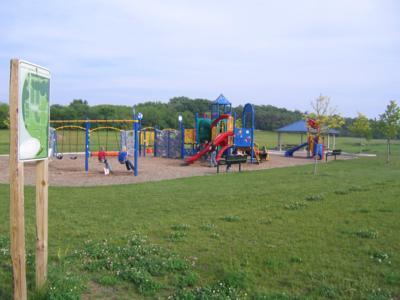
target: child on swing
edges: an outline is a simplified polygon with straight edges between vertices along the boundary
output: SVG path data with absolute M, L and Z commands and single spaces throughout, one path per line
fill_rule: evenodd
M 104 168 L 104 174 L 107 175 L 112 171 L 111 165 L 106 158 L 106 155 L 104 147 L 103 146 L 100 149 L 99 153 L 98 151 L 98 158 L 99 162 L 104 163 L 105 167 Z
M 131 161 L 127 159 L 127 155 L 128 155 L 126 146 L 123 146 L 121 151 L 118 154 L 118 160 L 121 164 L 125 164 L 128 171 L 130 170 L 134 171 L 134 167 Z

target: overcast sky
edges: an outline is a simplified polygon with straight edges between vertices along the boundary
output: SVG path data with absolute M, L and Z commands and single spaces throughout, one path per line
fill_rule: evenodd
M 137 1 L 139 0 L 23 1 L 2 0 L 0 6 L 0 101 L 8 101 L 9 59 L 15 56 L 47 67 L 52 71 L 52 103 L 68 104 L 73 98 L 83 98 L 94 104 L 110 103 L 132 105 L 139 102 L 154 100 L 166 101 L 173 96 L 215 99 L 221 92 L 235 105 L 244 103 L 269 104 L 290 109 L 310 110 L 310 102 L 320 94 L 328 95 L 344 116 L 355 116 L 358 110 L 374 118 L 383 111 L 390 99 L 400 100 L 400 1 L 370 0 L 301 1 L 213 0 L 190 1 L 164 0 Z

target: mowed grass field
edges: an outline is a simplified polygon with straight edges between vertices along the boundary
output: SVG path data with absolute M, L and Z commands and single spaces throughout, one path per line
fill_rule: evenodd
M 28 275 L 31 299 L 79 299 L 82 295 L 87 299 L 344 299 L 388 299 L 400 297 L 400 229 L 399 180 L 400 172 L 399 145 L 393 146 L 393 161 L 387 165 L 384 160 L 385 144 L 377 144 L 378 157 L 320 163 L 317 177 L 312 175 L 313 165 L 251 172 L 225 174 L 122 186 L 76 188 L 50 187 L 49 196 L 49 288 L 40 293 L 34 292 L 33 257 L 35 228 L 34 211 L 34 188 L 26 188 L 26 233 L 28 249 Z M 9 299 L 11 294 L 11 272 L 8 248 L 9 222 L 8 186 L 0 184 L 0 299 Z

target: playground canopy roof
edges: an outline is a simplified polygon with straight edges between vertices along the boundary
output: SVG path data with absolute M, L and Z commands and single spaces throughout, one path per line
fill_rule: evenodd
M 231 104 L 228 100 L 223 94 L 220 94 L 217 99 L 213 102 L 213 104 L 224 105 L 231 105 Z
M 307 125 L 305 120 L 300 120 L 295 122 L 278 129 L 275 130 L 276 132 L 281 133 L 306 133 L 308 132 Z M 324 132 L 330 134 L 334 135 L 338 135 L 339 133 L 339 131 L 335 129 L 327 129 L 329 130 L 324 130 Z

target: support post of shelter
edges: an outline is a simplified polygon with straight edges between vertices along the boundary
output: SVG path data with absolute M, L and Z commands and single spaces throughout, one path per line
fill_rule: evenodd
M 134 120 L 136 120 L 136 122 L 134 122 L 134 176 L 138 176 L 138 160 L 139 142 L 139 137 L 138 130 L 139 124 L 138 124 L 136 116 L 134 114 Z
M 89 168 L 90 149 L 90 123 L 88 119 L 87 119 L 85 123 L 85 169 L 86 173 L 88 172 Z
M 281 134 L 282 133 L 278 132 L 278 147 L 279 151 L 282 151 Z
M 329 131 L 327 137 L 328 139 L 327 144 L 327 148 L 330 149 L 330 136 Z
M 24 200 L 24 167 L 23 162 L 20 162 L 18 158 L 19 123 L 19 114 L 18 116 L 19 106 L 19 59 L 12 59 L 10 65 L 10 90 L 9 94 L 10 100 L 10 147 L 9 166 L 10 170 L 9 174 L 10 178 L 10 243 L 13 274 L 13 291 L 15 300 L 27 300 L 26 272 L 25 239 Z
M 336 134 L 334 134 L 333 137 L 333 150 L 337 149 L 336 148 Z
M 37 161 L 36 170 L 36 287 L 41 288 L 45 284 L 47 277 L 48 248 L 48 159 Z

